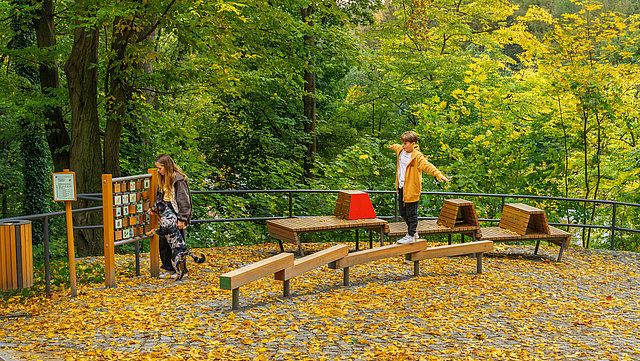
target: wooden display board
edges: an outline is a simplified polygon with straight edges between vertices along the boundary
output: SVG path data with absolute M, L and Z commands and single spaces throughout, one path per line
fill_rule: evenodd
M 115 287 L 115 256 L 114 247 L 125 244 L 151 238 L 151 275 L 157 277 L 159 273 L 158 250 L 158 236 L 151 237 L 144 234 L 150 230 L 157 227 L 157 217 L 152 217 L 146 213 L 154 203 L 157 189 L 157 169 L 150 169 L 149 173 L 140 175 L 126 177 L 114 178 L 109 174 L 103 174 L 102 181 L 105 269 L 105 282 L 107 287 Z

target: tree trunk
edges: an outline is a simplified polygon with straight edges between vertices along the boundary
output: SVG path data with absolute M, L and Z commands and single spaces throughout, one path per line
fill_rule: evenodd
M 101 192 L 100 184 L 103 167 L 102 163 L 97 108 L 97 81 L 98 41 L 99 33 L 97 28 L 92 28 L 87 24 L 79 24 L 74 34 L 74 43 L 69 57 L 65 65 L 65 71 L 68 81 L 72 120 L 72 140 L 70 152 L 70 169 L 76 173 L 76 185 L 78 193 Z M 101 236 L 102 232 L 94 230 L 82 230 L 77 232 L 76 243 L 78 254 L 82 256 L 103 254 L 103 246 Z M 81 225 L 101 224 L 101 215 L 97 212 L 79 214 L 74 217 L 74 223 Z M 78 201 L 73 206 L 78 208 L 88 206 L 87 201 Z M 87 12 L 86 17 L 90 18 L 94 15 Z
M 65 125 L 61 107 L 57 106 L 48 106 L 44 108 L 45 123 L 45 127 L 49 149 L 52 157 L 55 171 L 59 171 L 70 168 L 69 161 L 69 150 L 71 143 L 69 135 Z M 37 44 L 40 49 L 47 48 L 53 48 L 56 44 L 56 37 L 54 25 L 54 8 L 52 0 L 43 0 L 42 7 L 38 9 L 38 15 L 36 16 L 35 25 Z M 58 64 L 56 60 L 45 60 L 40 63 L 39 69 L 41 92 L 47 96 L 54 97 L 52 90 L 60 88 Z
M 46 152 L 44 140 L 44 129 L 42 125 L 42 119 L 37 113 L 19 119 L 22 135 L 20 151 L 23 162 L 23 169 L 22 214 L 36 214 L 47 213 L 49 209 L 47 195 L 50 185 L 50 164 Z M 17 50 L 30 48 L 35 45 L 36 41 L 32 14 L 23 12 L 16 12 L 11 21 L 11 27 L 16 33 L 9 43 L 9 47 Z M 21 89 L 27 94 L 37 93 L 38 71 L 32 63 L 19 60 L 11 63 L 15 70 L 17 75 L 29 81 Z M 34 220 L 32 244 L 41 244 L 43 240 L 42 225 L 42 220 Z M 32 5 L 29 0 L 14 1 L 10 4 L 21 7 Z
M 307 120 L 304 127 L 304 132 L 308 135 L 307 152 L 304 164 L 305 178 L 313 177 L 311 171 L 314 166 L 317 149 L 316 126 L 316 79 L 314 49 L 315 45 L 315 37 L 310 35 L 304 35 L 304 43 L 308 50 L 308 57 L 307 66 L 304 72 L 304 92 L 303 96 L 304 114 Z M 310 18 L 314 11 L 312 6 L 301 9 L 302 19 L 309 27 L 314 27 L 314 22 Z
M 125 80 L 127 70 L 126 51 L 132 37 L 135 33 L 133 29 L 135 20 L 118 17 L 114 20 L 113 27 L 113 36 L 111 46 L 111 53 L 113 57 L 109 59 L 108 73 L 109 83 L 108 93 L 106 99 L 107 119 L 103 150 L 105 166 L 105 173 L 111 174 L 115 177 L 119 177 L 121 173 L 119 161 L 120 147 L 120 140 L 127 108 L 130 98 L 128 87 Z

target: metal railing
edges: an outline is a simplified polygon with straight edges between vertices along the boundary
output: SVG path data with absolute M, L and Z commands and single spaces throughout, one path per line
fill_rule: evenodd
M 612 205 L 611 220 L 610 225 L 603 225 L 568 223 L 557 223 L 549 222 L 550 225 L 577 228 L 605 229 L 610 231 L 610 249 L 615 250 L 615 238 L 616 232 L 627 232 L 640 233 L 639 229 L 626 228 L 617 226 L 616 219 L 618 206 L 637 207 L 640 211 L 640 204 L 602 200 L 523 195 L 443 192 L 425 191 L 421 195 L 443 197 L 447 196 L 460 197 L 501 198 L 501 210 L 504 206 L 506 199 L 529 199 L 543 201 L 590 203 Z M 282 216 L 230 218 L 200 219 L 191 220 L 193 224 L 220 222 L 253 222 L 295 217 L 293 204 L 294 194 L 309 194 L 338 193 L 340 190 L 282 189 L 280 190 L 228 190 L 192 191 L 193 196 L 215 194 L 254 194 L 258 193 L 275 194 L 285 194 L 288 199 L 288 215 Z M 46 293 L 50 294 L 49 218 L 65 216 L 64 211 L 50 213 L 30 215 L 0 219 L 0 221 L 23 220 L 43 220 L 43 233 Z M 377 218 L 398 220 L 398 200 L 396 191 L 385 191 L 365 190 L 370 194 L 392 195 L 394 200 L 394 215 L 381 215 Z M 94 201 L 102 201 L 102 193 L 78 194 L 78 199 Z M 72 210 L 73 214 L 98 211 L 102 211 L 102 206 L 97 206 Z M 103 228 L 103 225 L 83 225 L 81 226 L 74 226 L 74 230 Z M 478 221 L 496 223 L 501 219 L 481 218 Z M 420 217 L 420 219 L 435 219 L 438 217 Z M 139 257 L 139 248 L 136 246 L 136 257 Z

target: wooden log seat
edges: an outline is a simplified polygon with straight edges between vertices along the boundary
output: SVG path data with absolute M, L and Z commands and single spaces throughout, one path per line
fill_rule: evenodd
M 485 227 L 481 228 L 480 240 L 499 242 L 506 242 L 536 240 L 536 244 L 534 254 L 538 253 L 540 241 L 542 240 L 549 241 L 561 247 L 557 257 L 557 262 L 561 262 L 563 251 L 568 245 L 571 237 L 570 233 L 549 225 L 547 219 L 545 211 L 535 207 L 520 203 L 512 203 L 510 204 L 505 204 L 498 227 Z

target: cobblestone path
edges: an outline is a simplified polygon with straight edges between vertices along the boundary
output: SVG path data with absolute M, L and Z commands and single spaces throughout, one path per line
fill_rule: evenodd
M 282 283 L 271 279 L 263 279 L 241 288 L 241 310 L 231 311 L 231 292 L 218 289 L 218 275 L 276 253 L 274 245 L 202 250 L 209 260 L 203 265 L 190 264 L 189 278 L 181 282 L 149 278 L 147 262 L 143 262 L 143 276 L 118 279 L 118 286 L 110 290 L 98 284 L 82 288 L 79 296 L 72 299 L 63 294 L 0 312 L 0 360 L 19 360 L 36 357 L 43 359 L 193 359 L 285 360 L 293 359 L 406 360 L 640 360 L 640 254 L 569 247 L 561 263 L 554 262 L 558 247 L 541 246 L 542 256 L 531 256 L 533 246 L 498 245 L 484 257 L 483 274 L 475 274 L 475 257 L 456 257 L 422 261 L 420 277 L 413 277 L 413 267 L 399 257 L 351 267 L 351 287 L 342 287 L 342 272 L 325 267 L 291 280 L 291 297 L 282 298 Z M 307 245 L 319 249 L 330 245 Z

